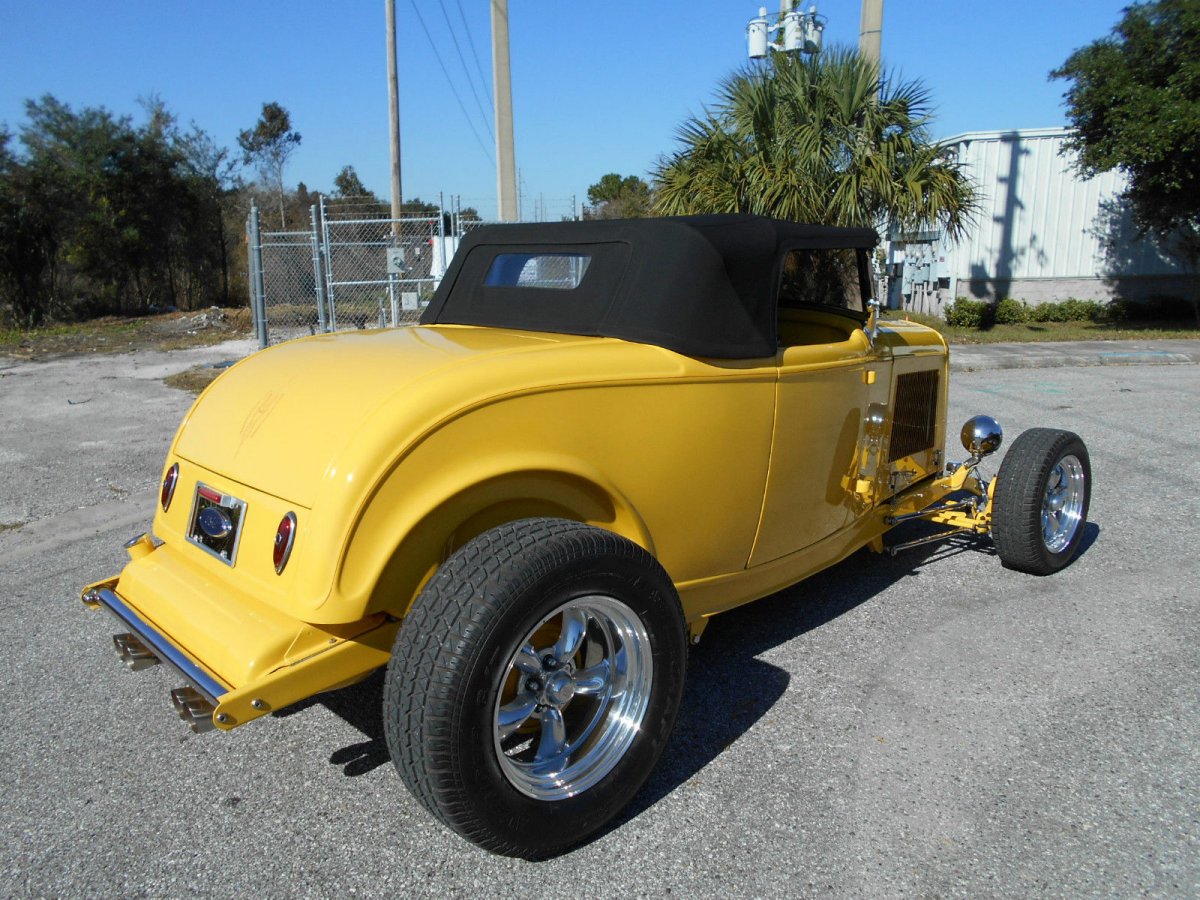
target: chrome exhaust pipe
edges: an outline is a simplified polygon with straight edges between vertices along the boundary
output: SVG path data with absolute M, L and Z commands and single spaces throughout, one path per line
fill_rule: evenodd
M 213 718 L 215 707 L 203 696 L 193 688 L 185 687 L 171 691 L 170 697 L 173 705 L 182 720 L 188 723 L 192 731 L 196 733 L 208 732 L 216 727 Z
M 131 671 L 139 671 L 159 663 L 160 661 L 154 654 L 136 635 L 130 633 L 114 634 L 112 640 L 117 656 Z

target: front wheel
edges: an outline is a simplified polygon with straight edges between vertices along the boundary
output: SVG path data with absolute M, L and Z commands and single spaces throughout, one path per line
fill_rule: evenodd
M 685 626 L 674 587 L 660 565 L 643 549 L 612 533 L 565 520 L 530 519 L 498 527 L 469 542 L 444 564 L 415 602 L 398 635 L 385 686 L 384 721 L 388 748 L 404 781 L 421 804 L 461 835 L 493 852 L 529 858 L 551 856 L 587 839 L 618 814 L 646 779 L 670 736 L 681 695 L 686 663 Z
M 1036 575 L 1049 575 L 1065 567 L 1075 555 L 1082 540 L 1090 501 L 1091 471 L 1089 454 L 1081 438 L 1069 431 L 1037 428 L 1021 433 L 1007 453 L 998 472 L 993 505 L 992 534 L 997 553 L 1006 567 Z

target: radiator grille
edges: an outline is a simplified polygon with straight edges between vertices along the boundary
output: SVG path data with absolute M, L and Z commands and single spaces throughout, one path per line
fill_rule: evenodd
M 897 380 L 890 441 L 889 462 L 932 448 L 934 440 L 938 397 L 939 373 L 936 369 L 899 375 Z

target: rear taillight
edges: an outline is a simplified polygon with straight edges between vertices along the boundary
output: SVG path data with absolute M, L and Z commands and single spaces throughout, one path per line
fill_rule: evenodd
M 276 574 L 281 574 L 288 561 L 294 543 L 296 530 L 296 517 L 294 513 L 290 512 L 283 517 L 278 526 L 274 541 L 273 558 Z
M 179 470 L 178 463 L 171 466 L 166 473 L 163 480 L 160 495 L 161 506 L 165 513 L 168 509 L 172 500 L 176 485 L 178 480 Z

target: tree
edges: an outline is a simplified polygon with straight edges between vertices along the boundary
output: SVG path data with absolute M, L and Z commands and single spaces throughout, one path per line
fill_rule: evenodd
M 1050 77 L 1072 82 L 1064 97 L 1074 133 L 1065 146 L 1078 154 L 1078 168 L 1085 177 L 1117 168 L 1129 178 L 1125 196 L 1140 232 L 1154 236 L 1194 272 L 1200 260 L 1200 0 L 1161 0 L 1129 7 L 1110 35 L 1075 51 Z M 1200 327 L 1200 296 L 1193 292 L 1193 308 Z
M 291 128 L 290 113 L 276 102 L 263 103 L 261 116 L 253 129 L 241 131 L 237 140 L 243 152 L 245 164 L 256 166 L 265 184 L 277 192 L 279 205 L 281 228 L 286 229 L 286 218 L 283 173 L 288 160 L 301 143 L 301 134 Z
M 191 187 L 201 206 L 206 226 L 219 251 L 221 278 L 221 300 L 224 305 L 229 305 L 230 232 L 237 234 L 237 227 L 228 221 L 231 214 L 238 219 L 244 218 L 244 211 L 240 204 L 232 202 L 241 191 L 242 185 L 236 173 L 236 164 L 228 149 L 220 146 L 198 126 L 193 124 L 190 132 L 180 137 L 180 146 L 187 164 Z
M 364 186 L 353 166 L 348 165 L 343 167 L 334 179 L 335 196 L 339 198 L 361 198 L 374 202 L 378 202 L 376 195 Z
M 20 130 L 21 152 L 11 151 L 7 131 L 0 135 L 0 311 L 21 325 L 35 325 L 48 318 L 67 318 L 90 314 L 143 310 L 151 306 L 192 306 L 224 298 L 224 235 L 221 217 L 228 190 L 218 182 L 219 160 L 206 168 L 202 156 L 219 157 L 222 152 L 212 146 L 202 153 L 197 138 L 181 135 L 173 116 L 156 97 L 143 102 L 148 120 L 139 126 L 100 107 L 76 111 L 49 95 L 26 103 L 27 121 Z
M 590 186 L 587 193 L 590 209 L 585 209 L 584 217 L 589 219 L 636 218 L 643 217 L 649 214 L 652 201 L 650 185 L 637 176 L 632 175 L 623 177 L 616 173 L 610 173 L 603 176 L 597 183 Z
M 655 210 L 664 214 L 752 212 L 798 222 L 871 227 L 895 225 L 912 230 L 940 226 L 952 237 L 960 236 L 976 208 L 976 189 L 944 147 L 932 140 L 927 128 L 930 98 L 919 82 L 898 82 L 855 52 L 834 48 L 806 60 L 775 52 L 767 65 L 750 65 L 721 83 L 713 110 L 685 122 L 678 133 L 683 148 L 660 162 L 655 172 Z
M 32 196 L 30 172 L 10 149 L 11 134 L 0 126 L 0 310 L 22 326 L 38 325 L 44 318 L 47 294 L 44 278 L 54 247 L 46 208 Z

